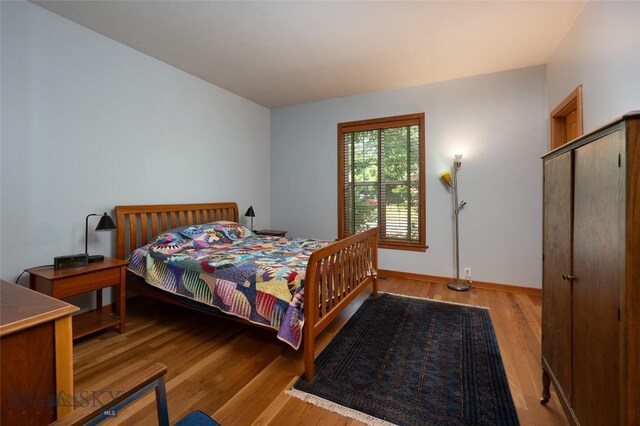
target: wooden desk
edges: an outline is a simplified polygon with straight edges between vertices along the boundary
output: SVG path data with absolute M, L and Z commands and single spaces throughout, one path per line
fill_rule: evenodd
M 0 425 L 35 425 L 48 424 L 73 410 L 73 373 L 72 328 L 71 314 L 80 308 L 0 279 L 0 396 L 1 402 Z
M 126 291 L 126 271 L 127 261 L 105 257 L 103 261 L 90 263 L 86 266 L 80 267 L 56 270 L 51 266 L 33 268 L 25 270 L 30 274 L 30 288 L 59 299 L 96 290 L 96 309 L 73 317 L 73 340 L 77 339 L 98 331 L 117 325 L 120 333 L 125 333 L 126 315 L 125 303 Z M 102 289 L 111 286 L 116 288 L 117 316 L 109 312 L 104 312 L 102 308 Z

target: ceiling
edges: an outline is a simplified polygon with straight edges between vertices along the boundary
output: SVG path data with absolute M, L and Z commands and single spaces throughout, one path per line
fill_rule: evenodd
M 101 34 L 243 97 L 270 108 L 417 85 L 543 64 L 547 62 L 585 5 L 585 1 L 286 1 L 58 1 L 33 1 L 38 5 Z

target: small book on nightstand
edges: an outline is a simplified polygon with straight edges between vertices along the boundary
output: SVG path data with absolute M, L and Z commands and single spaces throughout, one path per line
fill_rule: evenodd
M 266 229 L 262 230 L 254 230 L 253 232 L 258 235 L 272 236 L 285 237 L 287 232 L 288 231 L 282 230 L 275 230 Z

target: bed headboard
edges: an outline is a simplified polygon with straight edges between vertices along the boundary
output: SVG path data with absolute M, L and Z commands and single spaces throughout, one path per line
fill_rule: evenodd
M 115 210 L 117 230 L 116 234 L 117 242 L 117 259 L 124 259 L 136 248 L 146 245 L 153 236 L 169 229 L 187 225 L 201 224 L 221 220 L 239 222 L 239 217 L 237 204 L 233 202 L 225 202 L 221 203 L 185 204 L 116 206 Z

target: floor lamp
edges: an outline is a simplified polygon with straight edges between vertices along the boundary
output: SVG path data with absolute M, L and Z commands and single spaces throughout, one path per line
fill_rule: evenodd
M 453 178 L 449 171 L 444 172 L 441 174 L 441 178 L 449 187 L 452 190 L 454 198 L 454 218 L 455 224 L 454 229 L 455 251 L 455 270 L 456 276 L 454 281 L 448 283 L 447 288 L 458 291 L 467 291 L 470 289 L 470 285 L 466 283 L 460 282 L 459 265 L 459 211 L 466 205 L 465 201 L 458 203 L 458 196 L 457 173 L 461 166 L 462 155 L 456 153 L 453 164 Z

